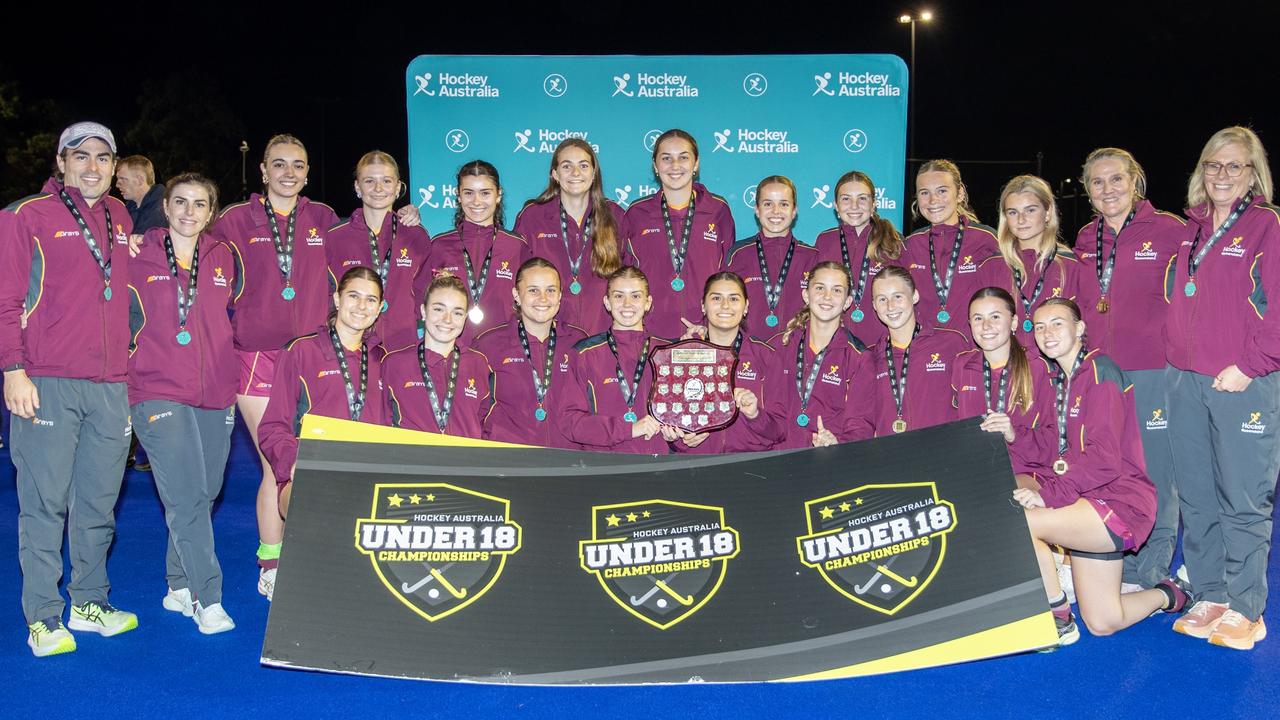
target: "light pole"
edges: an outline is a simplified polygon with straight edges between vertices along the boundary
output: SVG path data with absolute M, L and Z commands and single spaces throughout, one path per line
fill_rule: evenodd
M 910 25 L 909 80 L 909 94 L 908 101 L 909 117 L 908 121 L 909 129 L 908 162 L 914 155 L 914 141 L 916 129 L 915 114 L 915 101 L 917 81 L 915 59 L 915 46 L 916 26 L 917 22 L 929 23 L 933 18 L 933 14 L 929 10 L 924 10 L 915 15 L 908 13 L 904 13 L 898 17 L 899 23 Z

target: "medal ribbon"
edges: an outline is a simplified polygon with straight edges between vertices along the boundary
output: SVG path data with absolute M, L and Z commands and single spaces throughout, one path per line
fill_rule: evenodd
M 810 399 L 824 358 L 830 347 L 830 343 L 820 351 L 815 354 L 815 358 L 807 377 L 804 372 L 804 362 L 805 350 L 808 344 L 807 330 L 797 348 L 796 388 L 801 400 L 801 406 L 802 412 L 807 409 L 807 405 Z
M 633 407 L 639 384 L 643 375 L 645 364 L 648 354 L 651 339 L 647 337 L 639 355 L 635 370 L 633 384 L 629 386 L 623 372 L 616 339 L 610 329 L 607 333 L 608 345 L 615 358 L 616 376 L 626 404 L 629 411 Z
M 348 366 L 345 356 L 345 349 L 339 339 L 336 329 L 331 326 L 328 331 L 345 387 L 350 420 L 358 421 L 365 403 L 368 375 L 368 348 L 362 341 L 360 352 L 360 384 L 358 393 L 353 386 Z
M 290 285 L 293 262 L 293 251 L 298 207 L 296 203 L 288 215 L 287 228 L 285 238 L 282 240 L 276 219 L 276 214 L 269 199 L 264 196 L 263 200 L 269 226 L 272 234 L 273 244 L 277 257 L 278 268 L 286 285 Z
M 383 285 L 383 293 L 384 297 L 388 294 L 387 287 L 389 270 L 393 249 L 397 238 L 398 222 L 396 215 L 391 214 L 391 239 L 380 265 L 378 261 L 378 236 L 372 228 L 368 228 L 372 265 L 378 274 Z
M 555 323 L 551 324 L 546 344 L 546 349 L 541 376 L 537 367 L 533 365 L 529 341 L 523 320 L 519 319 L 517 323 L 518 335 L 527 361 L 531 367 L 537 404 L 541 406 L 548 391 L 551 383 L 557 333 Z
M 1071 379 L 1087 354 L 1087 349 L 1083 346 L 1078 353 L 1072 366 L 1071 372 L 1065 376 L 1060 366 L 1057 367 L 1053 378 L 1058 420 L 1058 453 L 1060 458 L 1065 456 L 1068 448 L 1067 439 L 1067 402 Z
M 897 419 L 903 417 L 903 404 L 907 387 L 907 374 L 909 362 L 910 343 L 903 351 L 903 360 L 901 374 L 897 374 L 893 357 L 893 344 L 890 338 L 886 338 L 886 361 L 891 388 L 895 403 Z M 912 341 L 920 333 L 921 326 L 916 324 L 913 332 Z
M 456 343 L 450 355 L 450 364 L 445 397 L 442 404 L 438 396 L 427 365 L 425 354 L 425 342 L 420 342 L 418 346 L 418 356 L 420 369 L 427 392 L 433 414 L 440 432 L 444 434 L 453 406 L 453 400 L 460 363 L 460 353 Z
M 945 279 L 941 278 L 938 273 L 932 229 L 930 231 L 928 236 L 931 273 L 934 281 L 940 307 L 945 310 L 949 293 L 951 288 L 953 275 L 959 257 L 966 225 L 966 219 L 963 215 L 959 220 L 957 228 L 957 233 L 948 263 Z
M 991 390 L 992 382 L 991 378 L 992 370 L 984 354 L 983 361 L 983 375 L 986 407 L 988 412 L 1006 413 L 1006 395 L 1010 373 L 1007 369 L 1002 371 L 998 389 L 998 397 L 997 404 L 993 406 L 991 400 Z
M 575 260 L 571 252 L 568 233 L 567 214 L 561 202 L 559 209 L 561 236 L 564 242 L 566 254 L 572 279 L 576 281 L 578 277 L 584 253 L 591 240 L 592 224 L 593 217 L 591 211 L 586 214 L 581 230 L 581 239 L 582 243 Z
M 498 235 L 497 223 L 493 227 L 493 239 L 484 259 L 478 279 L 473 274 L 473 267 L 469 254 L 463 245 L 462 250 L 463 260 L 473 307 L 479 306 L 481 297 L 487 282 L 487 275 L 491 262 L 494 248 Z M 459 241 L 462 242 L 462 226 L 458 228 Z
M 762 234 L 758 233 L 755 240 L 759 264 L 765 288 L 765 297 L 768 308 L 771 312 L 775 310 L 780 301 L 784 284 L 786 279 L 796 246 L 796 238 L 791 235 L 787 251 L 783 260 L 776 285 L 771 282 L 765 252 L 763 246 L 763 239 Z
M 1253 197 L 1252 192 L 1247 192 L 1235 206 L 1229 216 L 1197 253 L 1196 248 L 1200 241 L 1201 235 L 1199 227 L 1190 248 L 1188 274 L 1189 280 L 1193 281 L 1198 268 L 1208 253 L 1219 239 L 1229 231 L 1252 201 Z
M 680 276 L 686 258 L 691 230 L 693 224 L 696 196 L 691 194 L 685 222 L 681 232 L 681 238 L 679 246 L 677 246 L 665 195 L 660 195 L 660 203 L 669 250 L 675 276 Z
M 857 276 L 856 285 L 854 289 L 854 309 L 859 307 L 865 290 L 868 271 L 870 266 L 869 245 L 864 248 L 860 271 Z M 850 260 L 843 223 L 839 223 L 839 231 L 840 245 L 844 265 L 852 274 L 853 270 Z
M 58 194 L 78 225 L 88 248 L 102 273 L 105 286 L 110 287 L 111 271 L 111 258 L 104 258 L 104 252 L 99 246 L 92 232 L 70 196 L 65 189 L 60 189 Z M 112 240 L 112 222 L 108 205 L 104 205 L 107 233 L 105 246 L 109 248 Z
M 1101 294 L 1104 298 L 1108 294 L 1116 259 L 1120 236 L 1134 218 L 1136 211 L 1135 207 L 1127 216 L 1119 232 L 1116 233 L 1115 242 L 1109 256 L 1104 261 L 1103 242 L 1105 223 L 1103 218 L 1099 216 L 1096 232 L 1096 255 L 1095 259 L 1096 273 L 1099 280 Z
M 174 283 L 177 287 L 177 300 L 178 322 L 180 330 L 185 328 L 189 313 L 196 299 L 199 257 L 199 241 L 197 240 L 193 251 L 188 280 L 184 288 L 179 277 L 179 268 L 170 235 L 166 232 L 163 244 L 168 264 Z
M 1045 279 L 1056 257 L 1057 249 L 1055 244 L 1044 266 L 1044 269 L 1035 286 L 1033 293 L 1029 299 L 1022 291 L 1023 283 L 1022 273 L 1014 267 L 1013 271 L 1018 293 L 1023 305 L 1026 318 L 1030 319 L 1032 315 L 1032 307 L 1034 303 L 1040 295 L 1043 289 Z

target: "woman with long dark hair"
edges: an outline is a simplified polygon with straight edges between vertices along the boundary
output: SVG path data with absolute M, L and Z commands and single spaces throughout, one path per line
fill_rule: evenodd
M 595 150 L 584 139 L 570 138 L 560 143 L 552 156 L 548 185 L 537 197 L 526 202 L 515 221 L 514 231 L 527 241 L 530 256 L 544 258 L 553 264 L 562 281 L 559 318 L 592 333 L 602 331 L 609 326 L 610 318 L 597 298 L 603 297 L 606 278 L 622 266 L 621 243 L 624 232 L 624 212 L 616 203 L 604 197 L 602 173 Z

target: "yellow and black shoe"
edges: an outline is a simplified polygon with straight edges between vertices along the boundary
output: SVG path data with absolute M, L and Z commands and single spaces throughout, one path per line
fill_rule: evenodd
M 74 652 L 77 647 L 75 639 L 58 617 L 52 617 L 32 623 L 28 626 L 29 632 L 27 643 L 36 657 L 44 657 L 52 655 Z
M 95 632 L 107 638 L 137 628 L 137 616 L 133 613 L 117 609 L 106 603 L 87 602 L 81 605 L 72 605 L 70 619 L 67 625 L 71 630 Z

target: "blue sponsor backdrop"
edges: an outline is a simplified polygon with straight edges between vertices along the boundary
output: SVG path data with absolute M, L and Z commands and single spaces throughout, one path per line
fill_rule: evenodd
M 700 146 L 702 182 L 729 201 L 740 236 L 752 233 L 755 184 L 766 175 L 785 174 L 796 183 L 798 195 L 797 237 L 811 243 L 818 232 L 834 225 L 835 182 L 846 170 L 860 169 L 874 178 L 881 214 L 902 228 L 908 71 L 900 58 L 890 55 L 690 56 L 457 56 L 423 55 L 410 62 L 406 75 L 410 158 L 410 193 L 432 235 L 451 228 L 456 205 L 455 172 L 464 161 L 484 158 L 499 168 L 505 189 L 506 221 L 509 227 L 523 202 L 545 188 L 553 148 L 566 137 L 583 137 L 598 150 L 606 195 L 624 206 L 659 189 L 650 164 L 654 138 L 665 129 L 678 126 L 694 134 Z

